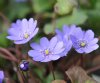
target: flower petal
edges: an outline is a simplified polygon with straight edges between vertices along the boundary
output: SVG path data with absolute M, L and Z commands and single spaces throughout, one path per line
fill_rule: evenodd
M 70 27 L 66 25 L 64 25 L 63 28 L 63 33 L 65 34 L 70 32 Z
M 31 43 L 30 45 L 33 49 L 38 50 L 42 49 L 41 48 L 39 44 L 35 43 Z
M 65 49 L 63 43 L 64 42 L 58 42 L 53 50 L 53 54 L 57 54 L 62 53 Z
M 8 39 L 13 40 L 22 40 L 23 38 L 16 36 L 18 37 L 14 36 L 7 36 Z
M 36 28 L 34 32 L 29 36 L 29 38 L 21 40 L 15 41 L 13 42 L 16 44 L 24 44 L 34 37 L 37 33 L 39 29 L 40 28 Z
M 93 40 L 89 41 L 89 46 L 92 45 L 96 44 L 99 40 L 97 39 L 99 38 L 94 38 Z
M 23 19 L 22 22 L 22 29 L 24 33 L 28 31 L 26 30 L 30 29 L 28 27 L 28 23 L 27 19 Z
M 60 54 L 64 52 L 65 48 L 61 48 L 63 49 L 58 49 L 57 51 L 57 49 L 53 51 L 53 54 Z
M 98 43 L 97 45 L 96 43 L 95 45 L 84 48 L 84 52 L 87 53 L 89 53 L 93 51 L 94 50 L 98 49 L 99 47 Z
M 57 42 L 57 37 L 56 36 L 54 37 L 50 40 L 49 49 L 51 50 L 56 46 Z
M 28 23 L 29 25 L 29 29 L 30 27 L 29 31 L 30 33 L 30 30 L 33 31 L 35 30 L 37 23 L 36 19 L 35 22 L 33 18 L 30 18 Z
M 74 49 L 79 53 L 84 53 L 84 52 L 83 48 L 78 48 L 80 49 Z
M 89 41 L 94 38 L 94 32 L 91 30 L 87 30 L 85 33 L 84 40 L 88 40 Z
M 63 33 L 58 29 L 56 29 L 56 34 L 59 40 L 61 41 L 63 37 Z
M 40 44 L 43 49 L 47 49 L 49 45 L 49 40 L 45 37 L 44 37 L 40 39 Z
M 48 62 L 52 60 L 49 58 L 49 54 L 48 56 L 45 56 L 45 58 L 39 62 Z
M 4 72 L 2 71 L 0 71 L 0 83 L 2 83 L 2 82 L 4 78 Z
M 40 63 L 43 59 L 44 61 L 44 57 L 40 56 L 38 57 L 34 57 L 33 60 L 36 61 L 40 61 Z
M 49 55 L 49 59 L 52 60 L 56 60 L 60 58 L 60 55 Z
M 57 43 L 54 49 L 55 50 L 57 50 L 63 48 L 64 45 L 62 41 L 61 41 Z
M 78 45 L 78 40 L 75 36 L 71 35 L 70 37 L 74 48 L 76 49 L 80 48 L 79 43 Z

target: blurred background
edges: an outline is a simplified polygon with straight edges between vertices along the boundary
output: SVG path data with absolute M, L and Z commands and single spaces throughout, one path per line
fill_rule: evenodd
M 36 19 L 38 21 L 38 25 L 37 25 L 40 29 L 38 34 L 34 39 L 33 41 L 38 42 L 41 37 L 46 36 L 49 38 L 51 38 L 55 33 L 55 28 L 63 29 L 62 28 L 62 27 L 64 24 L 68 25 L 75 24 L 83 28 L 83 30 L 91 29 L 95 32 L 95 36 L 99 38 L 100 40 L 100 0 L 0 0 L 0 47 L 8 50 L 13 54 L 14 54 L 13 49 L 14 51 L 14 45 L 10 40 L 6 39 L 7 33 L 7 31 L 10 26 L 10 25 L 12 22 L 16 22 L 17 19 L 28 18 L 26 19 L 32 18 Z M 65 71 L 72 66 L 75 61 L 79 60 L 79 58 L 81 55 L 77 53 L 72 49 L 69 53 L 67 57 L 61 58 L 60 60 L 56 61 L 53 62 L 54 70 L 55 70 L 56 78 L 63 79 L 67 80 L 64 72 Z M 34 82 L 35 83 L 51 83 L 52 77 L 51 73 L 50 73 L 46 63 L 38 63 L 38 65 L 41 65 L 41 69 L 40 69 L 34 64 L 35 65 L 31 64 L 30 65 L 32 69 L 31 72 L 34 72 L 33 77 L 40 82 Z M 12 62 L 8 59 L 3 56 L 6 54 L 0 53 L 0 69 L 6 71 L 7 75 L 12 81 L 11 83 L 19 83 L 17 75 L 15 72 L 14 68 L 14 64 L 12 69 L 11 67 L 12 65 Z M 97 50 L 85 56 L 84 57 L 84 69 L 87 70 L 91 68 L 96 68 L 94 67 L 100 65 L 100 49 Z M 91 76 L 95 79 L 100 81 L 100 69 L 97 69 L 97 70 L 90 73 L 88 74 Z M 24 54 L 27 53 L 27 48 L 26 48 L 22 51 Z M 80 65 L 80 61 L 75 64 L 76 65 Z M 21 48 L 27 47 L 27 45 L 25 45 Z M 34 83 L 33 82 L 29 82 L 32 83 Z

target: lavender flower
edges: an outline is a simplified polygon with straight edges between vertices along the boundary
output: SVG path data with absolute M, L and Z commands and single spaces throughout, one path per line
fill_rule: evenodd
M 2 83 L 4 78 L 4 74 L 3 71 L 0 71 L 0 83 Z
M 78 53 L 89 53 L 97 49 L 99 46 L 97 43 L 98 42 L 98 38 L 94 38 L 94 32 L 91 30 L 87 30 L 86 32 L 81 30 L 81 31 L 76 34 L 71 36 L 71 39 L 73 43 L 73 46 Z
M 77 33 L 78 32 L 80 32 L 81 28 L 79 27 L 74 26 L 76 25 L 72 25 L 70 26 L 64 25 L 62 31 L 62 33 L 60 30 L 56 29 L 56 33 L 59 40 L 59 41 L 63 41 L 65 49 L 65 51 L 60 55 L 65 56 L 66 56 L 66 55 L 72 47 L 72 42 L 70 38 L 70 35 L 73 35 Z
M 44 37 L 40 39 L 40 45 L 36 43 L 32 43 L 31 46 L 34 50 L 31 50 L 28 52 L 29 56 L 33 58 L 33 60 L 43 62 L 48 62 L 52 60 L 56 60 L 60 58 L 61 57 L 60 54 L 61 53 L 63 52 L 65 48 L 63 46 L 63 42 L 59 41 L 61 42 L 58 42 L 57 37 L 53 37 L 50 41 L 45 37 Z
M 37 23 L 36 19 L 34 22 L 33 18 L 30 18 L 28 22 L 27 19 L 23 19 L 21 22 L 21 20 L 17 20 L 17 22 L 16 23 L 12 23 L 11 27 L 8 31 L 9 36 L 7 36 L 8 39 L 13 40 L 14 40 L 14 43 L 17 44 L 25 44 L 26 43 L 36 35 L 39 29 L 40 28 L 36 28 Z

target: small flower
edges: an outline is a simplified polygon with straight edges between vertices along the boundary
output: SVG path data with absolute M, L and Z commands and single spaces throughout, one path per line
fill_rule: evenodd
M 94 32 L 91 30 L 87 30 L 86 32 L 81 30 L 81 31 L 74 35 L 71 35 L 71 39 L 73 43 L 73 46 L 78 53 L 89 53 L 97 49 L 99 46 L 97 43 L 98 42 L 98 38 L 94 38 Z
M 2 83 L 4 78 L 4 72 L 0 70 L 0 83 Z
M 21 22 L 21 20 L 17 20 L 17 22 L 16 23 L 12 23 L 11 27 L 8 31 L 9 36 L 7 36 L 8 39 L 13 40 L 14 40 L 14 43 L 17 44 L 25 44 L 26 43 L 34 37 L 37 33 L 39 29 L 40 28 L 36 28 L 37 23 L 36 19 L 34 22 L 33 18 L 30 18 L 28 22 L 27 19 L 23 19 Z
M 32 43 L 31 46 L 34 50 L 31 50 L 28 52 L 29 56 L 33 58 L 33 60 L 43 62 L 48 62 L 52 60 L 56 60 L 60 58 L 62 56 L 59 54 L 63 52 L 65 48 L 63 46 L 63 42 L 59 41 L 61 42 L 58 42 L 57 37 L 53 37 L 50 41 L 45 37 L 44 37 L 40 39 L 40 45 L 36 43 Z
M 19 68 L 23 71 L 27 71 L 29 68 L 29 62 L 25 60 L 24 60 L 19 64 Z
M 80 32 L 81 28 L 79 27 L 74 26 L 76 25 L 72 25 L 70 26 L 64 25 L 62 31 L 62 33 L 60 30 L 56 29 L 56 33 L 59 40 L 59 41 L 63 41 L 65 49 L 65 51 L 60 55 L 65 56 L 66 56 L 66 55 L 70 50 L 72 47 L 72 42 L 70 38 L 70 35 L 73 35 L 77 33 L 78 32 Z

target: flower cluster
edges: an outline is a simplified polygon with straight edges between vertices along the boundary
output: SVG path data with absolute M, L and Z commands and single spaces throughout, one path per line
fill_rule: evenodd
M 61 33 L 61 31 L 57 29 L 56 32 L 59 39 L 63 41 L 66 49 L 70 48 L 69 49 L 69 50 L 65 50 L 64 52 L 66 55 L 67 51 L 68 51 L 72 48 L 72 45 L 78 53 L 89 53 L 97 49 L 99 46 L 97 43 L 98 42 L 98 38 L 94 38 L 94 32 L 91 30 L 83 31 L 80 27 L 76 27 L 75 25 L 68 26 L 64 25 L 63 27 L 63 31 Z
M 73 44 L 72 45 L 72 41 L 70 37 L 70 36 L 76 34 L 76 33 L 81 31 L 81 28 L 79 27 L 74 26 L 76 25 L 71 25 L 70 27 L 66 25 L 64 25 L 62 31 L 62 32 L 58 29 L 56 29 L 56 33 L 59 40 L 59 41 L 63 41 L 65 47 L 65 51 L 60 55 L 65 56 L 66 56 L 66 55 L 70 50 L 71 49 Z
M 42 37 L 40 40 L 40 43 L 39 44 L 34 42 L 29 45 L 32 47 L 32 50 L 29 50 L 28 54 L 33 60 L 43 62 L 48 62 L 50 61 L 59 59 L 61 57 L 66 56 L 71 49 L 72 47 L 76 49 L 75 50 L 79 53 L 89 53 L 95 50 L 100 46 L 97 44 L 98 40 L 97 38 L 94 38 L 94 32 L 91 30 L 84 31 L 79 27 L 75 26 L 77 25 L 72 25 L 70 26 L 64 25 L 62 29 L 62 31 L 61 31 L 58 29 L 55 30 L 56 34 L 55 36 L 50 39 L 52 40 L 48 40 L 46 37 Z M 13 40 L 14 40 L 15 45 L 16 44 L 24 44 L 31 40 L 37 33 L 39 29 L 40 28 L 36 28 L 37 24 L 37 21 L 32 19 L 31 17 L 28 22 L 26 19 L 21 20 L 17 20 L 17 22 L 16 23 L 12 23 L 11 27 L 8 31 L 9 36 L 7 36 L 8 39 Z M 19 66 L 23 68 L 25 66 L 22 64 Z

